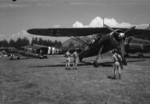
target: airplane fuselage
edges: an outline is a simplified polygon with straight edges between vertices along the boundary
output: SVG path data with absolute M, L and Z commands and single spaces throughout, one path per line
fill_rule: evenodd
M 102 49 L 101 54 L 105 53 L 113 49 L 118 47 L 119 43 L 111 34 L 107 34 L 101 37 L 99 37 L 95 40 L 94 44 L 93 42 L 89 48 L 88 46 L 83 49 L 79 55 L 79 57 L 80 59 L 93 56 L 97 55 L 101 47 Z

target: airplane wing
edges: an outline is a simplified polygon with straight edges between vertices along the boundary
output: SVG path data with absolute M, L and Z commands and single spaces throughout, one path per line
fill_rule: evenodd
M 46 28 L 48 29 L 40 28 L 42 29 L 38 28 L 40 29 L 30 29 L 26 31 L 29 33 L 35 35 L 47 36 L 62 37 L 78 36 L 85 36 L 94 34 L 102 32 L 103 33 L 108 33 L 111 31 L 106 28 Z
M 26 31 L 29 33 L 35 35 L 47 36 L 62 37 L 78 36 L 86 36 L 99 33 L 104 34 L 106 34 L 111 32 L 108 28 L 104 27 L 96 27 L 98 28 L 93 27 L 93 28 L 91 27 L 89 28 L 40 28 L 30 29 Z M 129 36 L 137 35 L 142 34 L 150 34 L 150 30 L 146 29 L 133 29 L 133 30 L 127 33 L 126 35 Z M 118 29 L 124 31 L 128 30 L 130 28 L 111 28 L 115 30 Z

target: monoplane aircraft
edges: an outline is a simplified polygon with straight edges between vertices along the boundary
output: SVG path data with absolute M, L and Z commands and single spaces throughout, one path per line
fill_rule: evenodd
M 74 38 L 79 40 L 86 44 L 89 47 L 87 47 L 81 51 L 81 52 L 79 55 L 79 59 L 81 62 L 83 58 L 92 56 L 97 55 L 97 56 L 93 64 L 96 67 L 98 67 L 99 63 L 98 65 L 99 57 L 100 55 L 116 48 L 121 51 L 120 52 L 120 53 L 123 59 L 123 64 L 125 64 L 126 66 L 127 63 L 124 57 L 125 53 L 125 39 L 129 36 L 137 35 L 142 34 L 150 34 L 150 30 L 144 29 L 135 29 L 135 26 L 134 26 L 130 28 L 112 28 L 106 25 L 103 26 L 105 27 L 89 28 L 43 28 L 31 29 L 27 30 L 28 33 L 36 35 L 48 36 L 61 37 L 74 37 Z M 97 34 L 97 36 L 94 42 L 89 44 L 83 41 L 78 37 L 82 36 L 86 36 L 91 35 L 93 34 Z

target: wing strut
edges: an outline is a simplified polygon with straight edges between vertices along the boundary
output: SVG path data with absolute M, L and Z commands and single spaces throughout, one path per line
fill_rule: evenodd
M 98 62 L 100 54 L 102 58 L 102 55 L 101 54 L 104 46 L 102 45 L 100 49 L 96 58 L 93 64 L 95 66 L 93 67 L 98 67 Z
M 77 41 L 81 42 L 86 45 L 90 47 L 90 44 L 89 44 L 78 37 L 76 36 L 73 37 L 75 38 L 71 38 Z

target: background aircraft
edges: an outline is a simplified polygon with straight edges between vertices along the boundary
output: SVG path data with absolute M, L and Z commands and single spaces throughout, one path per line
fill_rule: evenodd
M 31 51 L 23 49 L 17 49 L 13 47 L 6 47 L 3 49 L 0 50 L 5 52 L 6 55 L 7 53 L 8 57 L 9 55 L 11 60 L 14 59 L 15 56 L 17 59 L 20 59 L 21 56 L 30 57 L 34 58 L 38 58 L 43 59 L 48 57 L 42 54 L 35 53 Z
M 127 64 L 125 58 L 124 59 L 125 51 L 125 38 L 129 36 L 137 35 L 142 34 L 150 34 L 150 30 L 144 29 L 135 29 L 135 27 L 127 28 L 112 28 L 106 25 L 104 26 L 106 27 L 94 28 L 48 28 L 42 29 L 44 28 L 38 29 L 31 29 L 27 30 L 28 33 L 36 35 L 50 36 L 61 37 L 73 37 L 81 41 L 89 47 L 84 48 L 79 55 L 79 58 L 81 62 L 83 58 L 91 56 L 97 55 L 97 56 L 93 64 L 97 67 L 98 65 L 99 56 L 102 54 L 107 52 L 115 48 L 117 48 L 120 52 L 123 59 L 123 63 L 126 65 Z M 78 37 L 81 36 L 86 36 L 91 35 L 93 34 L 98 34 L 95 41 L 93 43 L 89 44 L 83 41 Z
M 59 51 L 59 49 L 54 47 L 55 46 L 47 46 L 35 44 L 32 45 L 32 46 L 38 54 L 39 52 L 40 54 L 40 50 L 44 51 L 43 52 L 43 54 L 53 55 L 54 54 L 59 54 L 60 49 Z
M 128 37 L 125 42 L 125 52 L 127 53 L 124 55 L 128 57 L 130 53 L 134 53 L 132 54 L 138 53 L 139 58 L 140 57 L 143 57 L 143 53 L 150 53 L 150 41 L 142 39 L 140 39 L 132 37 Z

